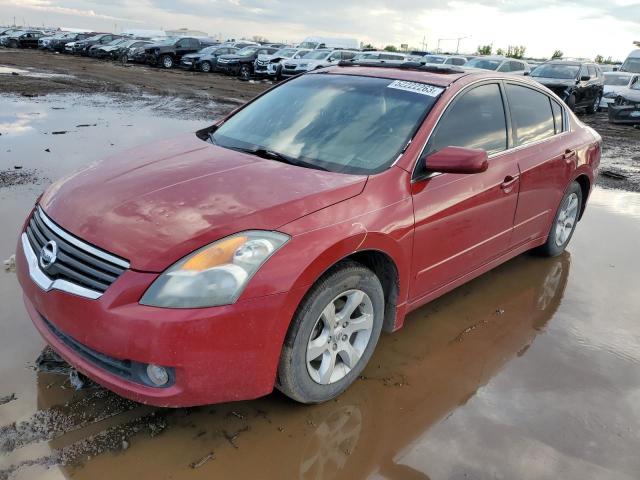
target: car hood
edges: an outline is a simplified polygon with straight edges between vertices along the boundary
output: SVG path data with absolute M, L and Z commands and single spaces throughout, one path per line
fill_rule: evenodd
M 189 134 L 131 150 L 92 165 L 53 184 L 41 198 L 40 204 L 47 214 L 64 229 L 94 245 L 129 260 L 132 269 L 159 273 L 189 253 L 222 237 L 248 229 L 274 230 L 305 215 L 360 194 L 366 182 L 366 176 L 348 175 L 298 167 L 218 147 Z
M 253 57 L 251 56 L 242 56 L 234 54 L 224 54 L 226 55 L 221 55 L 217 58 L 220 60 L 220 59 L 231 60 L 249 60 Z
M 542 77 L 530 77 L 545 86 L 550 87 L 570 87 L 576 85 L 575 79 L 562 79 Z
M 635 102 L 640 102 L 640 90 L 633 89 L 626 87 L 618 92 L 619 95 L 630 101 Z
M 283 63 L 290 65 L 299 65 L 303 64 L 310 65 L 317 65 L 324 64 L 325 60 L 309 59 L 304 59 L 300 58 L 302 59 L 297 59 L 287 60 Z
M 182 58 L 184 60 L 195 60 L 202 56 L 202 54 L 194 53 L 192 54 L 183 55 Z

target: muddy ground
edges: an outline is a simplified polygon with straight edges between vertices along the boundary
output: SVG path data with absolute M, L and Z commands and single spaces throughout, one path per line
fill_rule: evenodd
M 222 77 L 185 74 L 188 81 L 221 84 L 202 98 L 189 91 L 146 90 L 134 79 L 101 77 L 101 71 L 136 71 L 86 60 L 20 51 L 47 63 L 47 71 L 62 74 L 63 62 L 91 69 L 87 82 L 105 83 L 101 91 L 66 89 L 58 78 L 0 75 L 0 169 L 0 259 L 7 261 L 0 277 L 0 479 L 208 479 L 212 478 L 309 479 L 637 479 L 640 466 L 640 367 L 639 284 L 640 194 L 613 188 L 597 188 L 566 254 L 551 260 L 524 254 L 410 315 L 402 331 L 382 337 L 375 354 L 359 381 L 337 400 L 320 406 L 299 406 L 277 392 L 258 400 L 186 409 L 158 409 L 130 402 L 92 384 L 75 391 L 65 366 L 50 359 L 38 368 L 35 362 L 45 346 L 27 316 L 10 262 L 21 225 L 35 199 L 50 182 L 110 153 L 180 132 L 191 132 L 210 123 L 211 117 L 225 112 L 250 88 L 265 88 Z M 606 169 L 629 172 L 619 158 L 638 155 L 640 139 L 634 129 L 611 129 L 600 116 L 585 118 L 604 136 Z M 630 180 L 605 180 L 607 187 L 636 188 L 633 174 Z M 22 97 L 18 85 L 38 85 L 38 97 Z M 8 65 L 6 55 L 12 52 L 0 50 L 0 65 Z M 184 72 L 152 72 L 177 78 Z M 230 100 L 223 95 L 237 87 Z M 141 90 L 125 90 L 135 83 Z

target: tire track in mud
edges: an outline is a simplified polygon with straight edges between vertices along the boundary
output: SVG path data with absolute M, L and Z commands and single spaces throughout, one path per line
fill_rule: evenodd
M 50 454 L 33 459 L 29 459 L 18 462 L 0 471 L 0 480 L 7 480 L 21 469 L 35 466 L 39 466 L 47 468 L 58 465 L 78 465 L 94 456 L 110 451 L 119 451 L 128 449 L 132 437 L 145 431 L 152 437 L 162 432 L 167 427 L 166 413 L 160 412 L 152 412 L 119 425 L 113 426 L 96 434 L 88 436 L 54 451 Z M 32 417 L 37 417 L 37 414 Z
M 0 453 L 5 454 L 9 453 L 20 447 L 37 442 L 52 440 L 73 431 L 78 430 L 141 407 L 141 405 L 122 398 L 98 386 L 96 391 L 74 402 L 61 406 L 56 406 L 46 409 L 37 411 L 26 420 L 6 425 L 0 427 Z

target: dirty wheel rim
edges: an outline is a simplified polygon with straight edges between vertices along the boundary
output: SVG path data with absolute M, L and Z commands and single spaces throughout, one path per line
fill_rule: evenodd
M 171 57 L 164 57 L 163 62 L 163 66 L 166 68 L 171 68 L 173 63 Z
M 594 104 L 594 109 L 598 110 L 597 109 L 599 108 L 600 102 L 601 97 L 600 96 L 596 96 Z
M 561 246 L 566 243 L 574 228 L 578 213 L 578 207 L 579 201 L 576 193 L 571 193 L 564 201 L 556 222 L 555 237 L 556 245 Z
M 210 66 L 209 62 L 203 62 L 201 65 L 201 70 L 204 72 L 209 72 L 210 70 Z
M 344 292 L 334 298 L 322 311 L 313 328 L 308 342 L 306 354 L 307 371 L 315 382 L 324 385 L 332 384 L 342 379 L 357 365 L 369 343 L 373 328 L 374 312 L 372 302 L 369 296 L 361 290 L 353 289 Z
M 250 74 L 249 68 L 246 66 L 242 66 L 240 72 L 240 77 L 244 80 L 249 80 Z

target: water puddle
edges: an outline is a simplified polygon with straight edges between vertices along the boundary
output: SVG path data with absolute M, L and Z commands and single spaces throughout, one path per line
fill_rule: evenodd
M 70 79 L 75 77 L 72 75 L 55 73 L 43 72 L 36 72 L 28 70 L 4 66 L 0 65 L 0 76 L 7 75 L 14 75 L 25 76 L 33 78 L 51 79 L 58 78 L 63 78 Z

